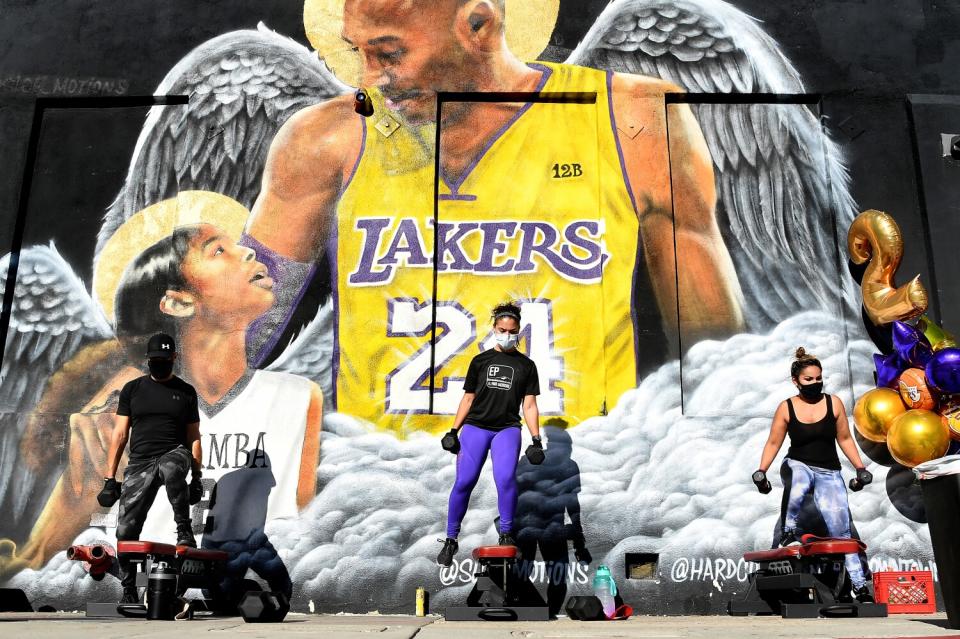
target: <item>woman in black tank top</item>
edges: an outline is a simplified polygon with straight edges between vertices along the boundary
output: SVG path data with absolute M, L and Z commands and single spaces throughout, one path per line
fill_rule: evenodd
M 775 413 L 769 436 L 762 453 L 759 469 L 753 474 L 753 481 L 762 493 L 768 493 L 773 488 L 765 475 L 789 434 L 790 446 L 781 468 L 784 489 L 779 526 L 782 531 L 780 546 L 797 544 L 805 530 L 801 530 L 799 520 L 804 499 L 810 492 L 830 536 L 847 538 L 851 536 L 851 523 L 846 490 L 840 471 L 841 466 L 837 451 L 837 444 L 857 471 L 857 476 L 849 485 L 855 491 L 872 482 L 872 475 L 865 469 L 850 430 L 844 405 L 838 397 L 823 393 L 822 369 L 821 362 L 798 347 L 791 369 L 792 380 L 799 390 L 798 395 L 782 402 Z M 857 554 L 846 555 L 845 563 L 857 600 L 872 601 L 866 579 L 868 572 Z

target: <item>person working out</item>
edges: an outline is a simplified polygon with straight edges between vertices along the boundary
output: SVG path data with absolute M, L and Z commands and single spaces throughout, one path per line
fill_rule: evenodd
M 872 474 L 866 470 L 851 434 L 843 403 L 838 397 L 824 393 L 821 361 L 801 348 L 797 349 L 795 359 L 791 366 L 791 377 L 799 392 L 797 396 L 781 402 L 774 416 L 769 437 L 763 451 L 759 468 L 751 477 L 761 493 L 769 493 L 772 488 L 765 474 L 781 447 L 786 435 L 790 435 L 791 445 L 781 467 L 781 473 L 784 489 L 780 525 L 782 529 L 780 545 L 785 546 L 800 543 L 801 533 L 797 526 L 805 496 L 812 491 L 816 507 L 823 519 L 830 536 L 844 538 L 851 537 L 851 520 L 846 491 L 840 471 L 841 467 L 834 441 L 856 469 L 856 479 L 851 480 L 850 487 L 857 492 L 872 481 Z M 856 598 L 863 602 L 872 602 L 862 564 L 858 554 L 846 554 L 845 563 Z
M 116 537 L 118 541 L 137 540 L 159 489 L 163 485 L 174 512 L 178 545 L 197 547 L 191 530 L 190 504 L 199 502 L 203 491 L 200 481 L 201 449 L 197 392 L 194 387 L 173 374 L 176 352 L 174 338 L 160 332 L 149 339 L 146 356 L 150 373 L 126 383 L 120 393 L 116 420 L 107 461 L 107 474 L 104 487 L 97 498 L 102 507 L 110 507 L 119 499 L 120 503 Z M 129 561 L 120 561 L 123 603 L 134 603 L 139 600 L 135 583 L 136 573 Z M 114 478 L 128 439 L 130 443 L 130 452 L 121 487 Z M 188 489 L 186 477 L 192 461 L 192 479 Z
M 533 465 L 543 463 L 544 455 L 539 429 L 539 414 L 536 397 L 540 392 L 536 364 L 528 357 L 517 350 L 522 312 L 516 304 L 506 303 L 492 309 L 493 329 L 496 346 L 475 356 L 470 363 L 464 384 L 464 394 L 458 408 L 453 427 L 442 439 L 443 448 L 457 455 L 455 482 L 449 498 L 446 540 L 437 558 L 439 565 L 450 566 L 459 546 L 457 540 L 472 490 L 476 484 L 489 451 L 492 457 L 494 478 L 498 495 L 500 545 L 513 545 L 512 528 L 518 495 L 516 475 L 521 439 L 520 421 L 518 407 L 522 407 L 524 419 L 534 440 L 525 453 Z

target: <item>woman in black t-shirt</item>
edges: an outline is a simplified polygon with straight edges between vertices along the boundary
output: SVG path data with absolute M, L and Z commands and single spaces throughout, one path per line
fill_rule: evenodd
M 526 452 L 532 463 L 542 463 L 544 456 L 539 431 L 539 415 L 536 398 L 539 393 L 539 381 L 535 362 L 516 349 L 520 328 L 520 308 L 513 304 L 501 304 L 494 309 L 492 315 L 496 346 L 475 356 L 469 366 L 464 385 L 464 393 L 451 430 L 443 439 L 443 448 L 457 455 L 456 477 L 448 505 L 447 537 L 437 559 L 439 564 L 449 567 L 458 548 L 457 539 L 470 497 L 489 451 L 492 457 L 494 478 L 497 489 L 500 520 L 499 545 L 515 545 L 511 534 L 517 499 L 516 471 L 520 449 L 521 435 L 520 407 L 534 441 Z
M 781 402 L 774 416 L 769 437 L 763 451 L 759 468 L 751 478 L 763 494 L 772 490 L 765 474 L 789 434 L 791 444 L 781 469 L 784 488 L 780 525 L 782 529 L 780 546 L 800 544 L 801 533 L 797 525 L 804 499 L 810 492 L 830 536 L 844 538 L 851 537 L 851 521 L 846 491 L 840 471 L 841 467 L 836 448 L 837 443 L 857 471 L 857 478 L 851 481 L 851 489 L 859 490 L 872 481 L 872 476 L 865 468 L 851 433 L 843 403 L 838 397 L 823 393 L 822 367 L 820 361 L 800 347 L 791 368 L 792 380 L 799 390 L 798 395 Z M 857 600 L 872 601 L 861 562 L 857 554 L 847 554 L 845 563 Z

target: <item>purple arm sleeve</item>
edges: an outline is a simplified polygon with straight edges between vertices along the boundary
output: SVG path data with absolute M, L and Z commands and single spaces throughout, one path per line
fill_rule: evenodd
M 273 290 L 276 300 L 273 306 L 249 326 L 246 337 L 247 359 L 253 367 L 258 368 L 275 347 L 303 296 L 316 270 L 315 264 L 294 261 L 277 253 L 248 234 L 243 233 L 238 243 L 255 251 L 257 260 L 264 264 L 274 282 Z

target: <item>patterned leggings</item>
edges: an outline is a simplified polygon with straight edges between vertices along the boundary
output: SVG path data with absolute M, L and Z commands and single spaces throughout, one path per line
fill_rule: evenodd
M 161 485 L 165 487 L 166 492 L 174 513 L 174 518 L 178 527 L 183 526 L 190 527 L 190 515 L 189 494 L 186 478 L 191 466 L 192 454 L 184 447 L 180 446 L 154 459 L 127 464 L 122 484 L 116 535 L 118 541 L 138 540 L 149 511 Z M 134 587 L 136 574 L 128 562 L 120 561 L 121 583 L 125 588 Z
M 851 536 L 851 522 L 847 496 L 847 490 L 840 472 L 807 465 L 801 462 L 786 458 L 781 469 L 785 492 L 784 499 L 785 507 L 783 526 L 784 532 L 792 532 L 799 538 L 803 531 L 798 531 L 797 522 L 805 496 L 812 491 L 816 506 L 826 525 L 829 535 L 833 537 L 847 538 Z M 864 585 L 866 580 L 858 554 L 852 553 L 845 556 L 845 565 L 853 587 L 858 588 Z

